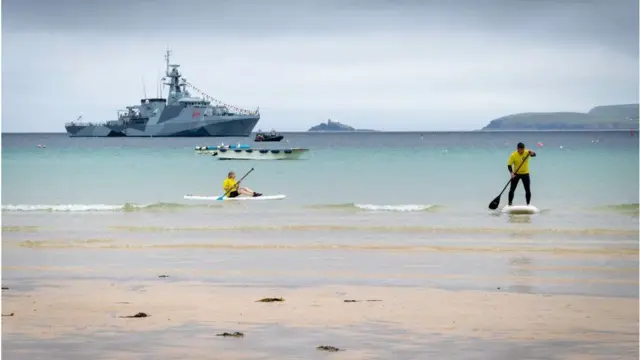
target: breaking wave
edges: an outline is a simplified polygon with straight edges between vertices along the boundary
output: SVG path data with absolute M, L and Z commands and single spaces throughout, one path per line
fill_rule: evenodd
M 393 211 L 404 212 L 421 211 L 425 211 L 433 209 L 437 206 L 433 205 L 408 204 L 402 205 L 387 205 L 365 204 L 354 204 L 354 206 L 358 208 L 363 210 L 376 211 Z
M 139 204 L 129 203 L 112 205 L 106 204 L 67 204 L 45 205 L 33 205 L 29 204 L 9 205 L 2 205 L 2 212 L 92 212 L 131 212 L 147 210 L 164 211 L 180 210 L 186 208 L 218 208 L 222 206 L 221 204 L 204 204 L 192 205 L 173 203 L 164 203 L 143 204 Z
M 349 203 L 342 203 L 340 204 L 324 204 L 307 206 L 308 208 L 315 209 L 340 210 L 349 211 L 380 211 L 403 212 L 433 211 L 441 208 L 441 206 L 429 204 L 407 204 L 393 205 L 371 204 Z
M 30 204 L 8 205 L 2 205 L 2 212 L 125 212 L 148 211 L 174 211 L 198 208 L 211 209 L 218 208 L 222 208 L 225 204 L 191 204 L 169 203 L 159 202 L 161 203 L 141 204 L 130 203 L 120 204 L 66 204 L 36 205 Z M 373 204 L 343 203 L 341 204 L 324 204 L 307 206 L 307 208 L 316 209 L 338 210 L 351 211 L 374 211 L 407 212 L 433 211 L 442 207 L 436 205 L 426 204 L 381 205 Z
M 2 212 L 127 212 L 150 211 L 177 211 L 191 209 L 221 209 L 230 204 L 215 203 L 185 204 L 181 203 L 159 202 L 158 203 L 140 204 L 132 203 L 114 204 L 34 204 L 2 205 Z M 443 205 L 427 204 L 382 204 L 360 203 L 339 203 L 337 204 L 318 204 L 302 206 L 308 209 L 354 212 L 435 212 L 443 209 Z M 638 216 L 640 212 L 640 203 L 628 203 L 599 206 L 584 210 L 588 212 L 593 211 L 614 213 L 625 215 Z M 546 212 L 550 209 L 541 209 L 541 212 Z

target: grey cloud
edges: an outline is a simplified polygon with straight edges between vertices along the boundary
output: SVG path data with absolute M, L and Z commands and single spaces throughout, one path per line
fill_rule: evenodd
M 163 68 L 162 53 L 167 45 L 174 50 L 173 62 L 180 63 L 185 76 L 199 88 L 232 104 L 253 108 L 260 105 L 263 116 L 259 126 L 301 130 L 329 116 L 356 126 L 386 129 L 472 129 L 506 113 L 526 111 L 586 111 L 594 105 L 638 101 L 638 6 L 636 1 L 555 0 L 343 1 L 174 1 L 156 0 L 138 1 L 4 0 L 3 5 L 3 127 L 5 131 L 36 129 L 61 132 L 63 123 L 83 112 L 87 120 L 100 121 L 112 118 L 118 108 L 142 98 L 141 75 L 147 81 L 147 94 L 154 93 L 156 72 Z M 24 118 L 23 109 L 35 107 L 48 117 Z
M 127 35 L 133 33 L 149 36 L 164 36 L 175 35 L 208 37 L 249 36 L 253 37 L 295 33 L 308 35 L 333 33 L 364 32 L 449 31 L 460 29 L 471 29 L 482 32 L 493 32 L 507 36 L 517 35 L 523 39 L 544 39 L 568 44 L 579 42 L 597 43 L 608 48 L 636 56 L 638 52 L 638 2 L 633 0 L 465 0 L 446 1 L 324 0 L 235 1 L 211 0 L 109 0 L 4 0 L 3 5 L 4 32 L 80 32 L 97 35 Z
M 354 31 L 390 31 L 394 30 L 446 28 L 453 29 L 461 27 L 510 32 L 540 36 L 602 39 L 607 42 L 618 42 L 629 45 L 638 38 L 638 2 L 633 0 L 466 0 L 444 1 L 322 0 L 236 1 L 190 0 L 175 1 L 165 0 L 106 0 L 4 0 L 3 5 L 3 21 L 6 31 L 85 31 L 91 33 L 117 34 L 134 31 L 156 34 L 184 33 L 188 31 L 204 33 L 209 36 L 244 34 L 252 35 L 294 32 L 315 33 Z

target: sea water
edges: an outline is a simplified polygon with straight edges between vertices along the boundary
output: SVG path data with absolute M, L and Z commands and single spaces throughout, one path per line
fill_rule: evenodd
M 581 226 L 593 225 L 593 213 L 619 224 L 607 214 L 637 214 L 638 192 L 638 138 L 627 132 L 460 132 L 456 133 L 287 133 L 285 141 L 278 143 L 255 143 L 248 138 L 70 138 L 64 134 L 2 134 L 2 203 L 4 212 L 48 210 L 73 212 L 126 210 L 124 204 L 188 209 L 203 204 L 182 200 L 185 194 L 217 196 L 223 193 L 222 183 L 228 171 L 234 170 L 239 180 L 251 167 L 255 169 L 242 184 L 265 194 L 287 194 L 287 200 L 265 204 L 230 204 L 221 209 L 241 209 L 246 216 L 261 218 L 265 212 L 284 211 L 296 214 L 316 214 L 318 209 L 343 214 L 345 209 L 351 208 L 365 211 L 420 212 L 437 209 L 451 217 L 462 216 L 479 225 L 489 220 L 487 205 L 502 189 L 510 177 L 505 162 L 520 140 L 539 155 L 530 161 L 533 200 L 532 204 L 548 213 L 538 218 L 561 218 Z M 217 145 L 221 142 L 250 144 L 255 147 L 277 148 L 300 147 L 311 149 L 301 161 L 221 161 L 214 157 L 195 153 L 195 145 Z M 520 184 L 513 204 L 525 204 L 524 191 Z M 507 203 L 507 190 L 503 195 L 501 206 Z M 181 218 L 180 212 L 172 212 L 172 218 Z M 434 214 L 421 214 L 423 220 Z
M 539 254 L 596 254 L 615 257 L 616 266 L 637 268 L 638 208 L 638 138 L 628 132 L 427 132 L 413 133 L 286 133 L 281 143 L 254 143 L 251 138 L 71 138 L 64 134 L 2 134 L 2 183 L 3 277 L 27 279 L 30 273 L 21 267 L 98 267 L 131 275 L 133 267 L 192 269 L 206 267 L 262 271 L 267 268 L 288 272 L 307 268 L 326 280 L 319 268 L 345 269 L 356 266 L 371 272 L 381 264 L 401 267 L 403 272 L 425 271 L 423 261 L 449 265 L 446 271 L 472 275 L 469 263 L 490 264 L 502 254 L 535 251 Z M 520 140 L 538 155 L 530 160 L 532 204 L 541 210 L 540 214 L 511 216 L 487 208 L 509 180 L 506 161 Z M 247 144 L 259 148 L 303 147 L 311 150 L 299 161 L 226 161 L 194 151 L 196 146 L 221 144 Z M 223 193 L 222 183 L 230 169 L 235 171 L 238 179 L 253 167 L 254 171 L 241 184 L 266 195 L 286 194 L 284 201 L 209 202 L 183 200 L 185 194 L 216 196 Z M 487 272 L 506 273 L 509 268 L 509 262 L 484 266 Z M 514 204 L 526 203 L 521 183 L 516 192 Z M 596 267 L 603 265 L 600 258 L 575 262 Z M 638 284 L 616 291 L 635 296 Z M 537 260 L 548 265 L 557 260 L 547 257 Z M 140 261 L 136 250 L 146 250 L 144 259 Z M 501 199 L 501 207 L 507 204 L 507 189 Z M 274 279 L 252 275 L 251 281 Z M 456 254 L 456 261 L 438 255 Z M 583 272 L 572 272 L 570 276 L 588 276 Z M 390 256 L 402 252 L 404 257 Z

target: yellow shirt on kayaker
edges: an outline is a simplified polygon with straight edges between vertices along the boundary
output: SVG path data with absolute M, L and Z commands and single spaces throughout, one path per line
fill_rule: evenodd
M 233 190 L 237 190 L 237 183 L 235 179 L 233 178 L 226 178 L 223 183 L 223 189 L 225 192 L 225 193 Z

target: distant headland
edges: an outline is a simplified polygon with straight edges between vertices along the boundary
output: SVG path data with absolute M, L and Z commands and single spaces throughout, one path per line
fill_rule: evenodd
M 528 113 L 513 114 L 493 120 L 487 125 L 481 129 L 481 131 L 504 130 L 594 130 L 639 129 L 639 104 L 624 104 L 620 105 L 615 105 L 597 106 L 591 109 L 588 113 L 568 112 Z
M 356 129 L 348 125 L 328 119 L 326 123 L 321 123 L 317 125 L 310 128 L 307 132 L 366 132 L 375 132 L 378 130 L 360 129 Z

